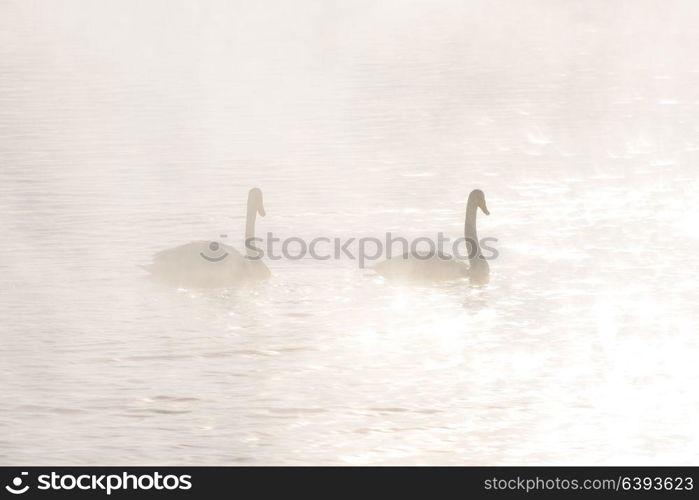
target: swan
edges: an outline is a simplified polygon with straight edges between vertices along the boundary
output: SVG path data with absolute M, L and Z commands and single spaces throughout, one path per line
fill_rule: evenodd
M 225 287 L 247 281 L 267 280 L 272 274 L 251 245 L 254 240 L 256 215 L 265 216 L 262 192 L 259 188 L 254 188 L 249 191 L 247 204 L 245 237 L 246 245 L 246 256 L 241 255 L 234 247 L 217 242 L 195 241 L 156 253 L 151 264 L 142 267 L 159 279 L 179 286 L 205 288 Z
M 482 255 L 477 233 L 476 224 L 477 208 L 481 209 L 485 215 L 490 215 L 485 200 L 484 192 L 479 189 L 475 189 L 470 193 L 467 203 L 464 234 L 469 258 L 469 265 L 449 255 L 426 252 L 406 253 L 395 258 L 388 259 L 376 265 L 373 269 L 385 278 L 392 280 L 427 281 L 445 281 L 459 279 L 468 277 L 471 283 L 479 285 L 487 284 L 489 280 L 489 265 Z

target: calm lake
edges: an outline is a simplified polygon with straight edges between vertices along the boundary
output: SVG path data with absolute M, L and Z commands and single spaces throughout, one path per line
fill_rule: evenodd
M 422 1 L 86 1 L 28 2 L 2 0 L 0 8 L 0 464 L 252 464 L 679 465 L 699 462 L 699 307 L 699 51 L 699 10 L 694 2 Z M 242 251 L 247 193 L 253 185 L 263 189 L 266 217 L 257 219 L 257 231 L 287 237 L 359 237 L 385 234 L 463 236 L 465 201 L 472 188 L 484 190 L 491 216 L 478 215 L 479 236 L 498 238 L 488 286 L 476 288 L 465 282 L 428 285 L 392 284 L 349 259 L 266 260 L 272 280 L 214 291 L 169 287 L 154 283 L 138 265 L 148 263 L 155 252 L 194 240 L 221 239 Z

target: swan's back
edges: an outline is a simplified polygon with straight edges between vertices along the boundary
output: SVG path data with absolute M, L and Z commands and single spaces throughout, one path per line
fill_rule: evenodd
M 152 264 L 142 267 L 150 272 L 153 277 L 161 281 L 180 286 L 202 288 L 223 287 L 233 285 L 251 279 L 265 279 L 270 277 L 270 273 L 265 264 L 260 260 L 247 259 L 231 246 L 207 241 L 195 241 L 159 252 L 154 255 Z
M 465 263 L 459 261 L 448 255 L 439 256 L 433 253 L 425 252 L 417 252 L 417 254 L 407 253 L 384 261 L 372 267 L 377 273 L 390 280 L 397 281 L 428 282 L 447 281 L 461 279 L 467 277 L 469 268 Z

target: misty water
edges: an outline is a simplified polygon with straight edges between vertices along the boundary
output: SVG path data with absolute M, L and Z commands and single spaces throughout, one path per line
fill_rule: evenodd
M 699 225 L 699 13 L 693 2 L 484 2 L 373 1 L 333 2 L 113 2 L 69 1 L 34 3 L 4 0 L 0 10 L 0 464 L 691 464 L 699 459 L 698 327 Z M 467 193 L 478 187 L 485 192 L 491 216 L 479 215 L 479 236 L 498 238 L 488 287 L 474 288 L 463 282 L 429 286 L 392 284 L 351 260 L 265 260 L 274 275 L 268 282 L 219 290 L 178 289 L 153 283 L 140 267 L 157 251 L 194 240 L 221 239 L 242 249 L 246 195 L 252 186 L 263 188 L 267 217 L 257 219 L 258 233 L 273 232 L 283 237 L 354 237 L 394 233 L 461 236 Z

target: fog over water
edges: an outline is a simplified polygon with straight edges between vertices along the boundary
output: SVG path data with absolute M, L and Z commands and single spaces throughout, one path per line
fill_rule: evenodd
M 0 1 L 0 464 L 450 464 L 489 465 L 698 464 L 699 340 L 699 174 L 699 6 L 693 1 L 254 1 Z M 216 290 L 180 289 L 152 282 L 141 267 L 155 252 L 194 240 L 220 239 L 243 251 L 246 199 L 251 186 L 263 189 L 266 217 L 257 219 L 258 235 L 346 238 L 395 234 L 463 237 L 465 203 L 471 189 L 483 189 L 491 216 L 478 215 L 479 236 L 497 238 L 498 258 L 490 261 L 490 284 L 476 289 L 461 281 L 432 286 L 392 284 L 351 260 L 264 260 L 274 276 L 267 282 Z

